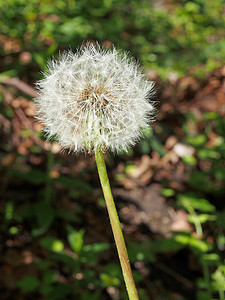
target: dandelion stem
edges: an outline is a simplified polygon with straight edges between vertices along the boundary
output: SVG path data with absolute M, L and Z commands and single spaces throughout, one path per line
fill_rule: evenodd
M 123 274 L 128 294 L 130 300 L 139 300 L 136 287 L 134 281 L 129 260 L 125 243 L 120 223 L 115 205 L 110 186 L 103 154 L 101 150 L 96 150 L 95 155 L 96 163 L 98 171 L 103 192 L 108 212 L 114 237 L 118 253 Z

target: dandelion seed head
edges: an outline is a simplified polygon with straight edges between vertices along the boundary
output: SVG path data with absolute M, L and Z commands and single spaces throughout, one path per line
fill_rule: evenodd
M 91 152 L 96 149 L 109 150 L 118 152 L 122 150 L 126 151 L 137 142 L 141 136 L 141 130 L 148 127 L 153 119 L 154 113 L 154 103 L 152 100 L 154 93 L 154 83 L 146 80 L 138 65 L 134 59 L 129 58 L 127 53 L 121 52 L 115 49 L 110 50 L 106 50 L 97 45 L 89 43 L 76 51 L 77 52 L 68 51 L 60 55 L 58 59 L 54 59 L 49 62 L 47 66 L 47 71 L 44 75 L 44 79 L 40 80 L 37 84 L 38 96 L 35 100 L 38 107 L 38 119 L 45 125 L 44 130 L 49 140 L 54 136 L 63 147 L 77 152 L 85 150 Z

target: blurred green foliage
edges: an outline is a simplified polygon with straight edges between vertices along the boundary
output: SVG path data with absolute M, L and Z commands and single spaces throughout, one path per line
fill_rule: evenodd
M 167 1 L 107 0 L 83 1 L 63 0 L 0 0 L 0 54 L 1 58 L 0 81 L 7 77 L 25 77 L 32 82 L 40 76 L 38 72 L 45 69 L 46 61 L 51 55 L 68 48 L 76 49 L 83 41 L 97 40 L 106 47 L 111 47 L 113 43 L 117 47 L 131 51 L 141 62 L 146 69 L 154 69 L 162 79 L 167 79 L 169 72 L 175 72 L 180 76 L 190 73 L 200 77 L 224 63 L 225 55 L 225 29 L 224 0 Z M 111 257 L 107 258 L 111 244 L 104 242 L 87 243 L 86 238 L 86 230 L 82 219 L 85 209 L 79 202 L 93 194 L 94 183 L 87 176 L 76 178 L 61 174 L 51 178 L 52 165 L 63 165 L 58 156 L 54 162 L 51 150 L 47 154 L 46 171 L 43 165 L 37 168 L 26 162 L 26 155 L 16 153 L 11 167 L 0 166 L 4 179 L 10 179 L 23 189 L 23 185 L 30 188 L 32 192 L 18 200 L 16 192 L 7 194 L 7 201 L 2 204 L 0 213 L 1 223 L 0 228 L 3 238 L 15 240 L 26 230 L 31 239 L 36 257 L 32 263 L 32 274 L 25 275 L 17 281 L 16 285 L 22 292 L 24 299 L 34 299 L 37 295 L 47 300 L 61 299 L 100 300 L 106 289 L 110 287 L 120 289 L 123 284 L 120 268 Z M 215 112 L 206 112 L 198 121 L 193 114 L 184 114 L 181 125 L 183 136 L 178 137 L 182 142 L 194 148 L 194 154 L 183 156 L 181 160 L 188 173 L 188 178 L 185 182 L 186 192 L 178 190 L 165 181 L 159 182 L 162 186 L 160 194 L 173 202 L 177 208 L 186 211 L 192 231 L 173 232 L 170 237 L 161 239 L 157 236 L 153 242 L 146 240 L 142 242 L 134 240 L 128 242 L 128 250 L 131 263 L 136 266 L 140 265 L 150 270 L 160 256 L 164 254 L 168 255 L 187 249 L 196 259 L 200 271 L 197 283 L 197 300 L 225 299 L 225 265 L 224 261 L 225 239 L 225 210 L 220 208 L 225 195 L 225 119 Z M 143 132 L 145 138 L 127 154 L 121 153 L 119 158 L 126 161 L 123 173 L 115 174 L 116 183 L 125 179 L 138 167 L 133 162 L 133 155 L 151 155 L 153 151 L 163 158 L 166 154 L 164 143 L 165 135 L 178 135 L 171 129 L 159 123 L 157 131 L 150 129 Z M 142 300 L 147 300 L 148 276 L 137 268 L 134 273 L 135 281 L 140 283 L 140 295 Z M 1 115 L 7 120 L 11 120 L 15 113 L 10 105 L 2 105 Z M 65 206 L 59 207 L 58 202 L 61 195 L 75 204 L 72 210 Z M 30 154 L 43 155 L 43 149 L 38 145 L 33 145 L 30 149 Z M 24 52 L 30 53 L 32 59 L 25 63 L 21 63 L 20 55 Z M 27 128 L 22 131 L 22 138 L 32 137 L 32 131 Z M 2 152 L 6 156 L 10 149 L 9 145 L 2 143 Z M 100 197 L 97 204 L 104 210 L 104 203 Z M 210 135 L 214 136 L 214 144 L 208 145 Z M 126 294 L 120 293 L 120 299 L 126 299 Z M 194 134 L 191 129 L 194 125 L 197 129 Z M 0 105 L 4 101 L 0 93 Z M 170 299 L 167 293 L 164 299 Z M 201 130 L 197 127 L 201 122 Z
M 15 224 L 29 224 L 31 236 L 37 243 L 39 247 L 48 253 L 44 259 L 38 258 L 34 263 L 34 268 L 39 275 L 26 275 L 17 281 L 17 285 L 25 295 L 39 294 L 48 300 L 55 299 L 70 299 L 74 297 L 85 300 L 89 298 L 99 300 L 106 287 L 121 288 L 123 282 L 120 266 L 108 260 L 102 265 L 101 256 L 108 251 L 111 246 L 107 243 L 97 243 L 88 244 L 85 240 L 86 233 L 82 225 L 80 216 L 84 209 L 77 204 L 73 212 L 64 208 L 57 207 L 55 199 L 57 199 L 54 189 L 64 189 L 64 196 L 79 202 L 81 197 L 89 195 L 93 192 L 93 187 L 81 179 L 72 178 L 60 175 L 56 178 L 49 178 L 50 171 L 53 163 L 52 155 L 48 155 L 48 161 L 46 172 L 33 169 L 26 172 L 18 168 L 21 155 L 15 161 L 14 169 L 5 170 L 6 174 L 21 181 L 29 182 L 34 186 L 42 186 L 35 202 L 23 204 L 18 208 L 14 200 L 7 201 L 2 219 L 2 231 L 4 235 L 15 236 L 20 234 L 20 228 Z M 187 143 L 193 147 L 195 153 L 191 156 L 195 163 L 193 164 L 186 160 L 182 161 L 189 169 L 189 177 L 186 182 L 188 188 L 186 192 L 180 192 L 163 182 L 160 194 L 169 199 L 175 199 L 175 206 L 188 212 L 188 221 L 193 230 L 171 232 L 171 237 L 156 238 L 153 242 L 147 239 L 143 242 L 129 241 L 128 246 L 129 257 L 132 264 L 141 263 L 149 267 L 156 264 L 159 255 L 171 253 L 178 253 L 187 248 L 194 256 L 202 272 L 196 282 L 198 288 L 197 295 L 197 300 L 210 299 L 223 299 L 224 291 L 225 265 L 223 255 L 225 247 L 225 210 L 220 211 L 213 202 L 216 198 L 223 199 L 225 182 L 225 153 L 224 149 L 225 131 L 225 120 L 216 113 L 204 113 L 199 121 L 191 114 L 184 115 L 182 127 L 184 131 L 183 143 Z M 162 138 L 158 135 L 155 144 L 151 144 L 152 131 L 145 132 L 147 147 L 142 148 L 142 141 L 135 150 L 143 154 L 149 154 L 153 151 L 158 152 L 159 156 L 164 156 Z M 137 169 L 129 155 L 121 178 L 124 179 Z M 134 274 L 135 281 L 141 285 L 146 280 L 145 276 L 136 270 Z M 74 274 L 75 280 L 68 279 L 64 284 L 60 282 L 60 272 L 69 277 Z M 197 135 L 193 135 L 189 129 L 201 123 L 201 129 Z M 58 223 L 64 234 L 64 238 L 56 235 Z M 213 145 L 208 146 L 209 133 L 214 136 Z M 46 185 L 50 191 L 51 201 L 45 197 Z M 198 168 L 201 164 L 207 164 L 207 170 L 203 171 Z M 144 299 L 148 299 L 144 289 L 139 290 Z M 126 295 L 121 294 L 121 299 L 126 299 Z M 213 241 L 209 237 L 213 237 Z
M 217 204 L 224 198 L 225 174 L 225 150 L 224 146 L 225 136 L 225 119 L 220 117 L 218 113 L 208 112 L 203 114 L 201 120 L 197 120 L 193 115 L 187 114 L 183 126 L 185 133 L 184 141 L 195 148 L 194 164 L 187 163 L 193 168 L 189 174 L 189 193 L 176 193 L 176 205 L 189 213 L 188 221 L 194 225 L 195 230 L 192 232 L 187 231 L 179 232 L 173 232 L 172 237 L 166 239 L 158 240 L 152 243 L 153 250 L 158 252 L 179 251 L 187 246 L 196 256 L 199 264 L 202 268 L 203 276 L 197 280 L 197 285 L 198 289 L 197 296 L 197 300 L 216 299 L 224 300 L 225 294 L 225 272 L 225 264 L 223 252 L 225 248 L 225 234 L 224 236 L 225 223 L 224 219 L 225 215 L 224 205 L 222 212 L 212 203 L 213 198 Z M 201 121 L 204 129 L 198 135 L 190 135 L 189 128 Z M 172 197 L 174 194 L 172 189 L 165 188 L 160 191 L 165 197 Z M 215 137 L 214 144 L 208 147 L 207 143 L 209 134 L 215 133 Z M 207 241 L 208 231 L 210 231 L 215 240 L 215 243 Z M 203 171 L 196 168 L 199 164 L 203 164 L 207 165 L 207 170 Z M 207 198 L 211 199 L 211 202 Z
M 202 0 L 189 1 L 185 0 L 173 2 L 167 5 L 162 2 L 145 0 L 140 1 L 132 0 L 97 0 L 93 1 L 51 0 L 5 0 L 0 3 L 0 28 L 1 34 L 14 39 L 27 51 L 31 52 L 33 60 L 44 70 L 46 59 L 58 49 L 76 48 L 85 40 L 96 40 L 110 47 L 112 43 L 118 47 L 132 51 L 145 67 L 156 70 L 162 78 L 166 78 L 169 72 L 175 72 L 182 76 L 189 71 L 203 77 L 207 72 L 222 64 L 225 58 L 225 42 L 224 31 L 225 25 L 224 4 L 223 0 L 206 1 Z M 12 50 L 5 51 L 7 55 L 11 55 Z M 25 67 L 18 66 L 17 72 Z

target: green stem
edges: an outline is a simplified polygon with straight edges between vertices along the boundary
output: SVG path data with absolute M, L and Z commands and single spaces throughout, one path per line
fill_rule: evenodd
M 210 299 L 212 299 L 212 291 L 211 287 L 210 278 L 208 267 L 208 265 L 202 260 L 203 273 L 205 281 L 207 285 L 208 295 L 209 293 Z
M 192 207 L 189 208 L 189 212 L 194 218 L 194 223 L 197 234 L 199 234 L 201 236 L 203 235 L 203 231 L 202 228 L 201 223 L 198 218 L 198 216 L 195 211 Z
M 96 163 L 98 171 L 103 192 L 108 212 L 115 241 L 118 253 L 123 274 L 128 294 L 130 300 L 139 300 L 137 292 L 130 265 L 126 247 L 120 223 L 115 205 L 112 194 L 107 173 L 106 167 L 102 151 L 97 149 L 95 152 Z
M 219 289 L 219 294 L 220 300 L 224 300 L 225 299 L 224 294 L 224 290 L 220 289 Z

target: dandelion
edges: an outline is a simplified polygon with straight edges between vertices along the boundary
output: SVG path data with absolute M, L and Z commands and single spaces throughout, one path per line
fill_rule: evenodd
M 37 82 L 38 96 L 35 100 L 38 107 L 39 120 L 45 125 L 45 131 L 49 139 L 55 137 L 62 146 L 72 151 L 79 152 L 83 151 L 94 152 L 98 171 L 103 192 L 122 269 L 128 294 L 130 300 L 139 300 L 133 277 L 123 236 L 118 216 L 110 187 L 103 154 L 106 151 L 118 152 L 122 150 L 126 151 L 141 138 L 141 130 L 148 127 L 153 118 L 154 112 L 153 102 L 150 102 L 153 94 L 153 83 L 146 80 L 137 63 L 126 54 L 115 49 L 109 50 L 102 49 L 99 45 L 88 44 L 83 46 L 76 52 L 69 51 L 62 54 L 59 58 L 48 63 L 48 69 L 43 80 Z
M 54 136 L 63 147 L 78 152 L 84 150 L 91 152 L 97 149 L 109 150 L 115 152 L 123 150 L 127 151 L 141 136 L 141 129 L 148 127 L 154 111 L 153 106 L 149 101 L 153 91 L 153 82 L 146 81 L 136 62 L 128 57 L 127 53 L 122 53 L 115 49 L 111 50 L 103 50 L 99 45 L 88 44 L 75 53 L 71 51 L 66 52 L 60 56 L 58 60 L 52 60 L 48 65 L 48 71 L 44 79 L 37 83 L 39 92 L 39 96 L 36 100 L 39 110 L 39 118 L 45 126 L 45 131 L 49 139 Z

